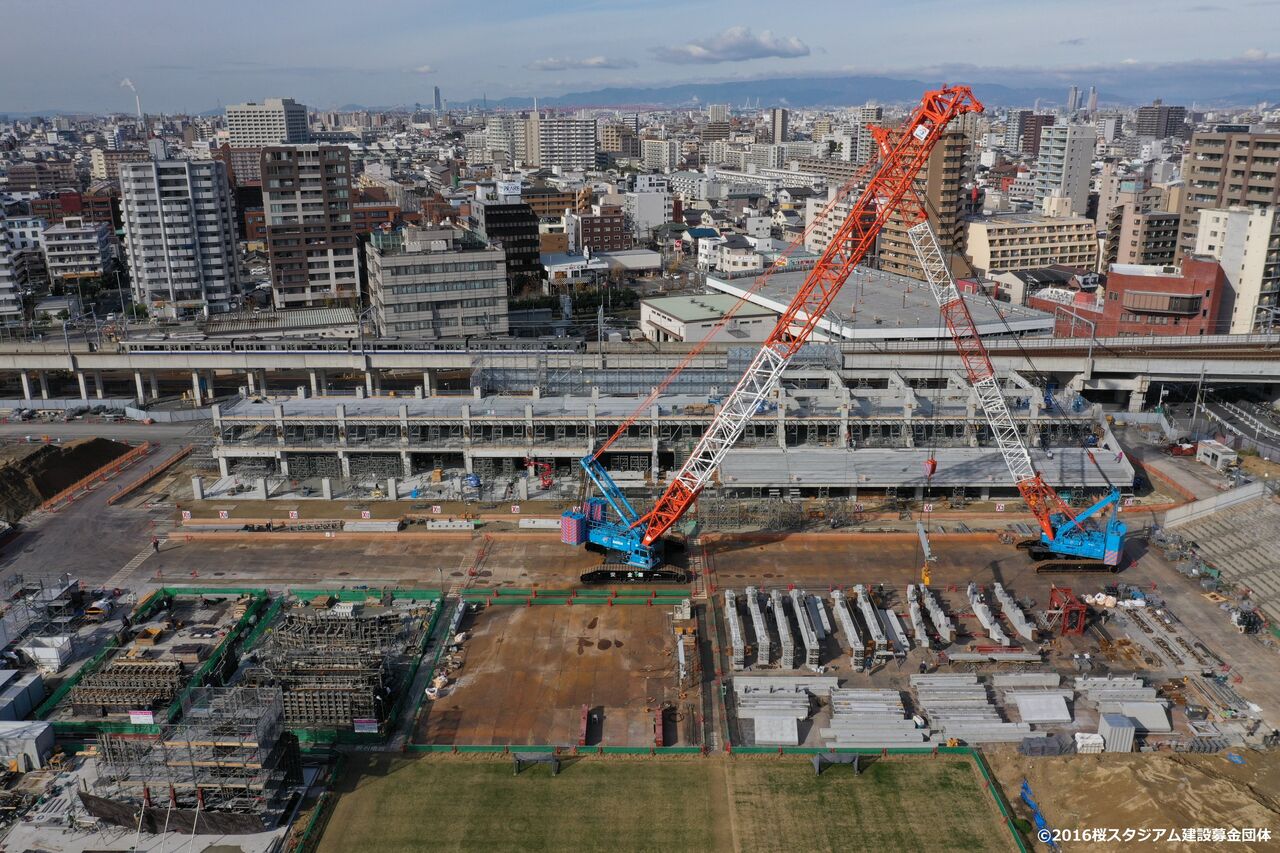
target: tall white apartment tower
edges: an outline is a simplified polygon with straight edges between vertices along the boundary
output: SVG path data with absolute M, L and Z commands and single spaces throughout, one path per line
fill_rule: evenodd
M 1046 198 L 1070 198 L 1070 214 L 1082 216 L 1087 210 L 1092 162 L 1098 133 L 1093 125 L 1077 124 L 1047 125 L 1041 129 L 1040 149 L 1034 170 L 1035 200 L 1037 207 L 1043 209 Z M 1066 211 L 1058 211 L 1059 216 Z
M 125 233 L 125 246 L 135 299 L 149 308 L 153 315 L 174 319 L 231 310 L 242 283 L 238 262 L 234 207 L 224 162 L 213 160 L 163 160 L 121 165 L 121 210 Z

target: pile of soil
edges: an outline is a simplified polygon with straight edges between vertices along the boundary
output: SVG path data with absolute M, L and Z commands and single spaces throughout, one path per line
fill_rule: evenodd
M 0 467 L 0 517 L 12 524 L 48 499 L 129 451 L 129 445 L 101 438 L 75 440 L 62 445 L 46 445 L 20 459 L 8 462 Z
M 1280 753 L 1236 750 L 1245 763 L 1233 764 L 1224 753 L 1200 754 L 1151 753 L 1080 755 L 1029 758 L 1007 749 L 987 753 L 989 763 L 1018 815 L 1029 815 L 1018 797 L 1022 779 L 1028 780 L 1047 822 L 1054 828 L 1114 827 L 1118 828 L 1221 827 L 1225 828 L 1280 827 Z M 1090 844 L 1092 850 L 1122 849 L 1123 844 Z

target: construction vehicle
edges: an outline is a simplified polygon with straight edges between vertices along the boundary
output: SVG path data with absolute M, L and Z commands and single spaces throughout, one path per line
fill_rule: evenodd
M 589 545 L 606 552 L 606 563 L 616 566 L 583 574 L 583 582 L 686 580 L 685 572 L 663 568 L 662 537 L 678 522 L 719 468 L 726 453 L 736 443 L 750 419 L 767 406 L 789 361 L 806 343 L 850 275 L 872 249 L 885 223 L 914 189 L 912 184 L 948 125 L 959 116 L 984 109 L 967 86 L 955 86 L 927 92 L 899 132 L 883 141 L 880 160 L 865 171 L 865 186 L 858 190 L 859 176 L 847 183 L 822 213 L 827 216 L 837 203 L 859 191 L 844 221 L 732 391 L 721 400 L 713 420 L 653 507 L 643 515 L 635 511 L 600 461 L 603 454 L 653 402 L 701 347 L 697 347 L 609 438 L 581 460 L 581 467 L 603 497 L 586 499 L 580 508 L 566 512 L 562 519 L 562 542 Z
M 1038 572 L 1118 571 L 1127 527 L 1118 518 L 1120 491 L 1115 488 L 1082 512 L 1074 513 L 1067 501 L 1037 473 L 1025 443 L 1009 411 L 999 381 L 984 344 L 940 248 L 921 201 L 913 192 L 906 202 L 916 209 L 903 211 L 904 217 L 917 222 L 907 232 L 963 363 L 967 375 L 1019 493 L 1041 528 L 1041 536 L 1017 543 L 1017 547 L 1028 552 Z M 883 151 L 892 146 L 892 131 L 872 129 Z
M 538 461 L 531 458 L 525 458 L 524 463 L 525 467 L 535 469 L 538 475 L 541 488 L 547 490 L 554 486 L 554 466 L 550 463 Z

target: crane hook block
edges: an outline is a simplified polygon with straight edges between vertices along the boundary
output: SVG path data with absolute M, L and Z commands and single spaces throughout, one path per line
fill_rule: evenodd
M 924 461 L 924 472 L 927 480 L 932 478 L 936 471 L 937 467 L 937 460 L 933 456 Z

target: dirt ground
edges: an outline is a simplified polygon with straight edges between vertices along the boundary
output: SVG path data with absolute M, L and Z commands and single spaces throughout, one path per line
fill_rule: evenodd
M 674 639 L 667 609 L 647 606 L 500 606 L 480 610 L 461 626 L 469 635 L 462 648 L 464 659 L 446 696 L 424 706 L 415 738 L 416 742 L 458 744 L 577 744 L 581 728 L 581 709 L 584 704 L 602 715 L 602 723 L 589 726 L 588 744 L 647 746 L 654 744 L 654 714 L 663 701 L 681 702 L 675 687 Z M 698 700 L 692 694 L 682 701 L 692 704 Z
M 1240 751 L 1245 763 L 1238 766 L 1227 759 L 1226 754 L 1107 754 L 1036 758 L 1021 756 L 1012 748 L 988 751 L 988 761 L 1018 815 L 1029 817 L 1029 811 L 1018 798 L 1022 780 L 1026 778 L 1050 827 L 1057 829 L 1109 828 L 1162 829 L 1191 827 L 1268 828 L 1280 835 L 1280 753 Z M 1256 845 L 1228 844 L 1223 847 L 1201 843 L 1160 844 L 1158 849 L 1276 849 L 1276 842 Z M 1131 844 L 1066 842 L 1062 850 L 1120 850 L 1136 846 Z
M 5 452 L 9 461 L 0 468 L 0 516 L 12 524 L 45 501 L 130 450 L 128 445 L 100 438 L 73 440 L 61 445 L 37 445 L 33 451 L 24 453 L 19 449 Z

